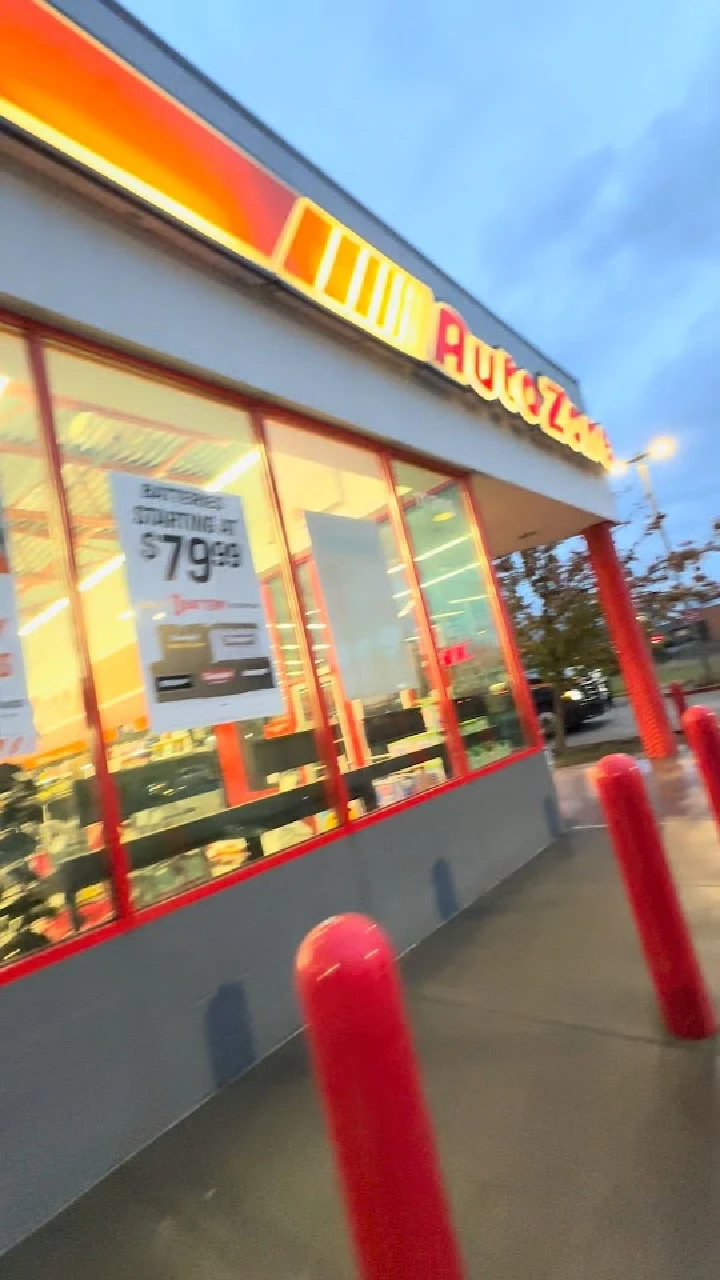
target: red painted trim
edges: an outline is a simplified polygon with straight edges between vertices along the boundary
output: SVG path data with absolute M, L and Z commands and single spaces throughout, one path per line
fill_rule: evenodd
M 129 926 L 117 921 L 112 921 L 97 928 L 74 936 L 64 941 L 48 945 L 47 949 L 10 963 L 0 969 L 0 986 L 6 985 L 10 982 L 21 979 L 96 946 L 126 934 Z
M 238 884 L 302 857 L 320 847 L 349 834 L 349 827 L 335 827 L 329 831 L 312 837 L 306 841 L 273 855 L 269 855 L 261 862 L 253 863 L 230 872 L 210 882 L 192 887 L 183 893 L 143 909 L 138 913 L 137 920 L 138 924 L 144 924 L 167 914 L 178 908 L 187 906 L 204 899 L 228 887 Z
M 144 924 L 208 897 L 221 890 L 283 865 L 349 835 L 353 832 L 403 812 L 486 776 L 541 753 L 545 748 L 531 747 L 511 754 L 486 766 L 481 770 L 461 778 L 454 778 L 421 794 L 353 820 L 343 826 L 339 826 L 259 862 L 240 868 L 206 884 L 195 886 L 181 894 L 141 910 L 137 916 L 137 924 Z
M 391 462 L 373 439 L 247 397 L 211 381 L 171 369 L 155 360 L 129 355 L 103 344 L 76 337 L 59 328 L 0 310 L 0 320 L 27 340 L 52 488 L 65 543 L 63 548 L 73 624 L 80 623 L 78 649 L 83 667 L 83 693 L 93 742 L 96 771 L 119 919 L 0 969 L 0 986 L 124 933 L 130 926 L 138 926 L 311 851 L 356 829 L 399 813 L 444 792 L 519 761 L 543 749 L 542 745 L 519 751 L 471 774 L 464 764 L 458 776 L 422 794 L 350 822 L 347 814 L 347 791 L 337 761 L 324 697 L 312 658 L 312 651 L 301 603 L 296 562 L 291 555 L 266 444 L 262 409 L 274 420 L 296 426 L 326 438 L 346 442 L 381 459 L 386 474 Z M 328 768 L 331 793 L 338 797 L 339 826 L 264 861 L 234 872 L 138 913 L 131 907 L 125 850 L 119 838 L 120 825 L 117 801 L 107 763 L 78 585 L 78 573 L 71 533 L 72 524 L 62 481 L 61 461 L 44 358 L 43 339 L 75 354 L 221 402 L 249 413 L 260 452 L 283 556 L 279 571 L 283 574 L 290 607 L 304 641 L 305 661 L 312 678 L 320 756 Z M 407 449 L 393 448 L 392 459 L 443 470 L 448 482 L 465 478 L 466 472 Z M 454 712 L 441 673 L 431 676 L 449 710 L 459 738 Z M 401 512 L 402 539 L 407 570 L 418 581 Z M 399 507 L 392 482 L 388 485 L 390 502 Z M 425 651 L 439 663 L 433 639 Z
M 469 762 L 453 706 L 448 694 L 446 681 L 437 650 L 431 618 L 413 556 L 411 540 L 404 512 L 397 496 L 391 461 L 387 454 L 381 453 L 380 463 L 388 494 L 388 514 L 406 573 L 412 597 L 419 632 L 422 638 L 425 659 L 428 664 L 431 681 L 439 696 L 440 717 L 447 743 L 452 770 L 455 777 L 461 777 L 469 772 Z
M 352 831 L 358 830 L 403 812 L 436 797 L 476 781 L 481 778 L 499 771 L 511 764 L 519 763 L 542 752 L 544 747 L 531 746 L 510 754 L 462 777 L 455 777 L 427 791 L 401 801 L 395 804 L 372 812 L 352 822 Z
M 217 755 L 224 786 L 226 803 L 230 807 L 238 807 L 250 799 L 251 793 L 248 786 L 245 765 L 236 723 L 225 723 L 214 726 L 214 731 Z
M 113 892 L 118 920 L 130 919 L 132 908 L 128 861 L 120 836 L 121 820 L 118 798 L 111 778 L 106 751 L 81 598 L 78 585 L 79 577 L 72 532 L 72 519 L 63 482 L 61 453 L 55 429 L 52 401 L 42 346 L 38 337 L 31 333 L 27 341 L 29 365 L 36 395 L 40 432 L 48 470 L 51 506 L 58 529 L 61 533 L 59 552 L 62 560 L 69 600 L 72 630 L 80 664 L 83 703 L 91 740 L 92 756 L 100 804 L 101 821 L 105 845 L 108 851 Z
M 356 831 L 408 810 L 500 770 L 540 754 L 545 747 L 530 747 L 493 762 L 481 770 L 463 777 L 451 779 L 425 792 L 351 821 L 346 826 L 339 826 L 268 858 L 262 862 L 240 868 L 210 883 L 193 887 L 182 894 L 144 909 L 138 913 L 138 924 L 144 924 L 169 913 L 176 908 L 187 906 L 204 899 L 228 886 L 234 885 L 294 860 L 321 847 L 345 837 Z
M 532 747 L 511 754 L 461 778 L 454 778 L 428 791 L 338 827 L 257 863 L 230 872 L 207 884 L 196 886 L 178 895 L 134 913 L 132 920 L 125 923 L 115 921 L 56 944 L 48 946 L 47 950 L 14 962 L 0 969 L 0 986 L 29 975 L 86 950 L 127 933 L 130 927 L 141 927 L 176 910 L 184 908 L 255 876 L 272 870 L 363 828 L 430 801 L 437 797 L 541 753 L 544 748 Z
M 281 552 L 281 567 L 285 576 L 289 603 L 303 648 L 303 657 L 313 694 L 314 730 L 320 753 L 320 760 L 324 761 L 329 782 L 329 807 L 335 808 L 341 825 L 348 822 L 348 793 L 340 771 L 326 705 L 319 677 L 313 657 L 311 640 L 303 607 L 299 579 L 282 514 L 282 508 L 275 474 L 267 441 L 264 421 L 258 412 L 252 412 L 251 423 L 260 456 Z
M 483 518 L 469 479 L 465 479 L 462 485 L 463 498 L 471 527 L 477 557 L 486 583 L 495 625 L 501 644 L 510 681 L 512 693 L 525 735 L 526 741 L 538 748 L 544 748 L 544 739 L 538 720 L 537 713 L 513 626 L 491 556 L 488 551 L 488 542 Z
M 362 433 L 360 429 L 332 424 L 299 411 L 258 401 L 254 404 L 265 417 L 275 423 L 311 430 L 314 434 L 339 443 L 345 443 L 375 457 L 381 454 L 383 444 L 381 440 Z M 440 462 L 426 454 L 393 444 L 392 455 L 394 460 L 429 469 L 443 471 L 450 480 L 464 477 L 468 474 L 467 469 L 458 467 L 450 463 Z
M 31 334 L 70 354 L 95 360 L 122 371 L 162 381 L 169 386 L 205 397 L 249 413 L 257 411 L 274 422 L 303 428 L 327 439 L 352 445 L 376 457 L 382 446 L 381 442 L 355 428 L 339 426 L 299 411 L 273 403 L 260 396 L 251 396 L 227 387 L 222 381 L 190 373 L 173 366 L 172 357 L 166 358 L 170 363 L 126 351 L 18 313 L 0 309 L 0 324 L 5 324 L 27 335 Z M 400 445 L 393 445 L 393 458 L 397 461 L 441 471 L 451 480 L 467 476 L 467 468 L 462 468 Z

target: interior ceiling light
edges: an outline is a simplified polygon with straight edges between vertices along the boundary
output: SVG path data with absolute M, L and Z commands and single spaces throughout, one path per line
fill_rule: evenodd
M 11 380 L 9 376 L 0 374 L 0 396 L 3 395 L 5 391 L 10 384 Z
M 84 593 L 119 569 L 125 561 L 125 554 L 118 554 L 94 570 L 79 582 L 79 590 Z M 23 637 L 30 634 L 63 611 L 69 606 L 69 597 L 62 597 L 55 601 L 19 629 L 18 634 Z
M 103 564 L 80 581 L 79 588 L 80 592 L 85 592 L 93 587 L 119 569 L 125 561 L 125 555 L 120 553 Z
M 44 610 L 19 629 L 18 634 L 22 637 L 29 635 L 68 607 L 69 601 L 66 596 L 55 601 Z
M 447 550 L 455 547 L 468 540 L 470 535 L 466 534 L 444 543 L 437 547 L 433 548 L 414 557 L 415 563 L 423 561 Z M 403 572 L 404 564 L 397 564 L 389 568 L 388 573 L 394 573 Z
M 421 581 L 421 587 L 425 589 L 431 586 L 436 585 L 449 579 L 470 571 L 475 571 L 477 568 L 476 562 L 467 565 L 430 579 L 426 581 Z M 400 592 L 393 593 L 393 598 L 398 599 L 410 595 L 410 590 L 404 590 Z
M 259 460 L 259 451 L 252 450 L 204 486 L 205 490 L 209 492 L 217 492 L 225 488 L 237 478 L 252 468 Z
M 76 444 L 82 442 L 85 435 L 92 422 L 93 414 L 85 410 L 75 414 L 69 423 L 65 433 L 66 439 L 68 442 Z
M 456 514 L 452 511 L 448 510 L 440 511 L 434 514 L 432 518 L 434 522 L 445 522 L 454 518 Z

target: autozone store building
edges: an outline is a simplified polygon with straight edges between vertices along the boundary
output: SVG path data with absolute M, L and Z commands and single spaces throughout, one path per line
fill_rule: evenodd
M 612 545 L 607 435 L 584 412 L 577 384 L 115 6 L 96 0 L 7 0 L 0 12 L 0 483 L 2 491 L 0 709 L 0 924 L 6 1192 L 0 1217 L 0 1249 L 7 1248 L 297 1029 L 289 972 L 299 939 L 323 916 L 353 908 L 375 915 L 405 949 L 545 847 L 557 828 L 552 784 L 521 663 L 492 572 L 492 557 L 583 531 L 649 755 L 671 755 L 675 745 Z

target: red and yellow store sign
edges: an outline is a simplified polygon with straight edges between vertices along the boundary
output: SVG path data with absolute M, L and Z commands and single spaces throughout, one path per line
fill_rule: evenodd
M 510 413 L 520 416 L 529 426 L 537 427 L 550 437 L 607 468 L 612 461 L 612 453 L 605 430 L 577 409 L 562 386 L 544 375 L 534 376 L 517 365 L 505 350 L 492 347 L 471 333 L 460 315 L 442 302 L 435 307 L 431 361 L 451 378 L 469 387 L 484 400 L 498 403 Z
M 575 408 L 562 388 L 548 379 L 516 369 L 508 353 L 493 349 L 469 333 L 461 317 L 434 299 L 431 290 L 304 196 L 298 194 L 206 123 L 41 0 L 0 0 L 0 118 L 76 163 L 119 186 L 208 239 L 283 280 L 327 310 L 409 356 L 432 364 L 447 375 L 594 461 L 608 467 L 612 457 L 604 431 Z

